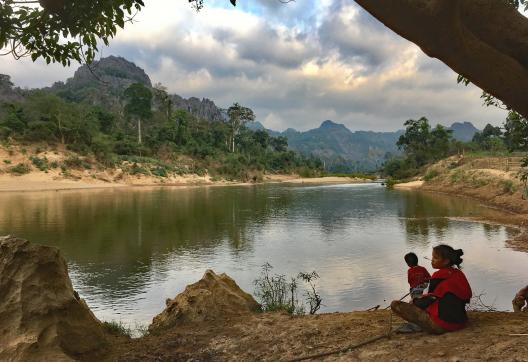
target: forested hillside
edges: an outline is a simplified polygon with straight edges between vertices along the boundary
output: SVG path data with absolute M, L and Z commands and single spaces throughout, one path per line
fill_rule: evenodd
M 187 173 L 206 174 L 240 180 L 256 179 L 259 173 L 300 173 L 304 175 L 318 174 L 322 168 L 322 163 L 314 157 L 304 157 L 288 149 L 287 139 L 271 137 L 265 131 L 253 131 L 246 128 L 244 124 L 255 119 L 253 111 L 233 101 L 233 105 L 226 110 L 220 110 L 211 100 L 194 98 L 186 99 L 169 93 L 161 84 L 153 85 L 143 70 L 122 58 L 109 57 L 93 64 L 90 68 L 83 66 L 77 70 L 73 78 L 44 89 L 25 90 L 14 88 L 7 74 L 0 77 L 0 140 L 5 144 L 42 144 L 44 148 L 61 146 L 84 157 L 92 158 L 105 167 L 119 167 L 124 162 L 131 163 L 130 172 L 156 175 L 162 177 L 170 173 Z

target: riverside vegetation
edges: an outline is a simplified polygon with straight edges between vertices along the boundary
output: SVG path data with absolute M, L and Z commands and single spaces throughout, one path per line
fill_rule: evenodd
M 406 127 L 405 132 L 398 140 L 397 146 L 403 151 L 403 155 L 389 160 L 383 165 L 383 174 L 390 179 L 386 184 L 390 187 L 399 180 L 407 180 L 422 174 L 424 181 L 431 181 L 440 175 L 439 168 L 431 167 L 434 163 L 455 155 L 466 160 L 488 158 L 503 158 L 505 162 L 506 172 L 510 172 L 508 158 L 513 159 L 516 170 L 515 178 L 522 182 L 526 194 L 528 178 L 528 157 L 523 157 L 524 152 L 528 151 L 528 120 L 523 117 L 516 112 L 510 111 L 502 127 L 487 125 L 482 131 L 475 133 L 471 141 L 467 142 L 453 139 L 452 131 L 440 125 L 432 128 L 427 118 L 423 117 L 417 120 L 409 120 L 404 123 Z M 516 180 L 501 180 L 499 187 L 506 192 L 513 193 L 516 187 Z M 460 161 L 450 163 L 450 168 L 456 168 Z M 453 181 L 457 181 L 457 175 L 452 175 Z
M 100 62 L 96 75 L 86 75 L 87 70 L 83 67 L 66 83 L 57 83 L 52 88 L 29 90 L 15 89 L 7 76 L 0 76 L 0 141 L 8 150 L 19 149 L 23 151 L 33 145 L 36 151 L 27 162 L 10 165 L 10 159 L 3 160 L 8 172 L 17 175 L 28 173 L 32 167 L 42 171 L 59 167 L 67 177 L 69 169 L 118 168 L 131 175 L 148 175 L 162 178 L 172 175 L 193 174 L 210 176 L 217 179 L 259 181 L 264 173 L 296 173 L 304 177 L 322 176 L 322 162 L 314 157 L 307 157 L 288 149 L 288 140 L 284 137 L 272 137 L 264 130 L 249 130 L 244 124 L 255 119 L 254 111 L 235 103 L 225 111 L 197 99 L 185 100 L 178 96 L 168 94 L 165 88 L 159 84 L 153 87 L 145 72 L 121 58 L 112 57 Z M 46 150 L 64 150 L 69 154 L 59 163 L 38 154 Z

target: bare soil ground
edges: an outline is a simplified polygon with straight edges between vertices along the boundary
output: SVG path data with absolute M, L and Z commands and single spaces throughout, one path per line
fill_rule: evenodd
M 260 314 L 231 319 L 221 322 L 203 322 L 179 326 L 159 335 L 149 336 L 135 340 L 120 340 L 103 361 L 286 361 L 303 356 L 338 350 L 388 332 L 390 316 L 388 311 L 372 312 L 331 313 L 312 316 L 294 317 L 278 313 Z M 404 334 L 393 334 L 390 339 L 384 339 L 346 353 L 315 359 L 319 361 L 522 361 L 528 361 L 528 336 L 517 336 L 513 334 L 528 334 L 528 313 L 471 312 L 469 327 L 464 330 L 439 336 L 433 336 L 422 333 Z M 393 318 L 393 326 L 398 326 L 403 321 Z

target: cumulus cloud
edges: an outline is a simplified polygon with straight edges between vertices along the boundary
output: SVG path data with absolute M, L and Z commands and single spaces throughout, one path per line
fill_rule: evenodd
M 439 61 L 428 57 L 416 46 L 393 33 L 350 0 L 310 0 L 293 2 L 285 5 L 271 0 L 243 2 L 235 9 L 222 0 L 209 0 L 205 9 L 198 13 L 194 12 L 185 1 L 160 0 L 148 4 L 138 18 L 138 22 L 125 28 L 102 53 L 123 56 L 144 68 L 155 82 L 162 82 L 171 92 L 186 96 L 209 97 L 223 108 L 236 101 L 254 109 L 258 119 L 268 127 L 276 129 L 296 128 L 301 130 L 317 127 L 324 119 L 332 119 L 354 129 L 394 130 L 400 128 L 405 120 L 425 115 L 434 122 L 449 124 L 455 121 L 471 121 L 482 128 L 488 122 L 500 124 L 505 117 L 504 111 L 481 107 L 480 89 L 456 85 L 456 74 Z M 15 83 L 24 86 L 43 86 L 72 75 L 74 69 L 16 60 L 0 57 L 0 72 L 11 74 Z

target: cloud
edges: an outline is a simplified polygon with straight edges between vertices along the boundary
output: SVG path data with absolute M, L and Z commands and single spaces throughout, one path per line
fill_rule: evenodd
M 159 0 L 148 4 L 135 23 L 127 26 L 113 41 L 110 47 L 103 50 L 103 55 L 120 55 L 134 62 L 146 70 L 154 82 L 162 82 L 172 92 L 187 97 L 193 96 L 210 98 L 223 108 L 236 101 L 253 108 L 259 120 L 267 126 L 276 129 L 292 127 L 303 130 L 316 127 L 324 120 L 332 119 L 354 129 L 394 130 L 400 128 L 405 120 L 425 115 L 434 122 L 449 124 L 455 121 L 471 121 L 481 128 L 487 123 L 500 124 L 505 117 L 504 111 L 482 107 L 479 88 L 456 85 L 456 74 L 438 60 L 427 57 L 418 47 L 393 33 L 350 0 L 308 0 L 284 4 L 270 0 L 242 1 L 235 9 L 223 0 L 209 0 L 205 9 L 197 13 L 184 1 Z M 47 66 L 41 62 L 16 61 L 0 57 L 1 72 L 11 74 L 15 83 L 25 86 L 43 86 L 70 76 L 74 70 L 55 65 Z

